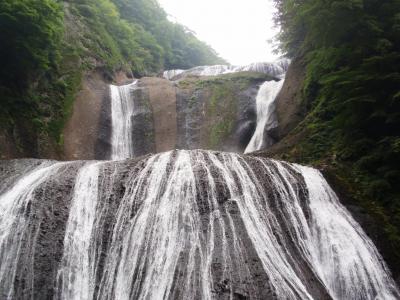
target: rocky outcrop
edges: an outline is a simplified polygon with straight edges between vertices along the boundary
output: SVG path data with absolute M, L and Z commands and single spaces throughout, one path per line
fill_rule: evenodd
M 63 134 L 64 137 L 63 142 L 64 147 L 63 149 L 64 159 L 68 160 L 87 159 L 109 159 L 110 151 L 111 123 L 111 103 L 109 85 L 112 79 L 107 76 L 100 71 L 96 71 L 85 76 L 82 81 L 82 86 L 75 99 L 72 114 L 65 126 Z M 122 72 L 114 74 L 114 81 L 118 84 L 123 84 L 131 80 Z
M 185 149 L 195 149 L 199 148 L 204 149 L 219 150 L 237 152 L 243 152 L 254 132 L 256 124 L 256 104 L 255 99 L 260 85 L 267 80 L 272 80 L 272 77 L 265 74 L 242 72 L 240 73 L 223 75 L 215 77 L 189 77 L 177 82 L 177 96 L 178 148 Z
M 0 200 L 4 200 L 1 215 L 0 264 L 5 272 L 0 273 L 0 297 L 6 299 L 70 299 L 74 295 L 82 299 L 155 299 L 160 297 L 170 299 L 252 299 L 256 300 L 291 299 L 374 299 L 383 296 L 398 298 L 399 293 L 374 246 L 340 204 L 336 196 L 318 171 L 277 161 L 215 151 L 174 151 L 132 160 L 97 162 L 80 161 L 66 162 L 27 160 L 0 161 L 0 179 L 7 178 L 0 186 Z
M 146 77 L 140 80 L 139 85 L 148 90 L 149 102 L 152 113 L 152 117 L 154 128 L 154 134 L 153 138 L 155 145 L 154 151 L 159 152 L 157 153 L 175 149 L 177 144 L 177 119 L 176 96 L 176 86 L 171 82 L 162 78 Z M 148 132 L 150 135 L 152 132 Z
M 95 73 L 86 77 L 82 83 L 82 88 L 79 92 L 74 102 L 73 111 L 72 115 L 66 125 L 64 132 L 64 152 L 66 160 L 83 159 L 95 159 L 94 151 L 97 144 L 97 136 L 100 131 L 99 126 L 102 109 L 107 109 L 101 106 L 103 98 L 108 97 L 107 89 L 108 87 L 101 75 Z M 103 130 L 103 135 L 107 132 Z
M 283 86 L 275 101 L 276 105 L 276 110 L 278 125 L 270 134 L 278 141 L 285 137 L 290 132 L 302 121 L 305 115 L 305 108 L 302 104 L 302 89 L 305 77 L 306 69 L 305 63 L 303 58 L 300 57 L 293 60 L 288 69 Z
M 154 137 L 157 153 L 173 149 L 205 149 L 243 152 L 254 131 L 256 120 L 256 106 L 255 99 L 260 85 L 265 81 L 272 78 L 265 74 L 245 72 L 234 74 L 229 74 L 212 77 L 186 76 L 180 80 L 173 82 L 158 78 L 144 78 L 139 81 L 140 86 L 149 90 L 151 108 L 153 113 L 154 127 Z
M 139 87 L 132 90 L 132 100 L 134 104 L 134 113 L 132 117 L 131 116 L 132 130 L 133 152 L 136 157 L 155 152 L 156 146 L 154 136 L 154 117 L 150 101 L 149 89 Z
M 243 153 L 255 130 L 257 118 L 256 107 L 256 98 L 260 85 L 267 80 L 274 80 L 271 76 L 262 73 L 238 72 L 238 73 L 215 76 L 188 76 L 173 82 L 162 78 L 150 77 L 140 78 L 130 97 L 136 108 L 131 120 L 133 128 L 132 135 L 135 156 L 175 149 L 206 149 L 238 152 Z M 129 84 L 134 80 L 122 72 L 111 75 L 98 69 L 83 76 L 80 89 L 74 101 L 71 115 L 67 121 L 60 144 L 56 144 L 52 139 L 44 137 L 36 138 L 22 120 L 14 129 L 14 132 L 0 132 L 0 152 L 3 159 L 26 157 L 35 157 L 71 160 L 109 159 L 111 155 L 111 141 L 112 129 L 110 84 L 121 85 Z
M 261 84 L 267 80 L 274 80 L 270 76 L 259 73 L 242 72 L 212 77 L 189 76 L 179 81 L 173 82 L 160 78 L 149 77 L 140 79 L 130 93 L 131 100 L 134 105 L 134 112 L 131 119 L 132 140 L 135 156 L 175 149 L 205 149 L 243 152 L 254 132 L 257 118 L 256 113 L 256 96 Z M 112 128 L 110 91 L 106 80 L 98 74 L 94 74 L 85 78 L 82 89 L 75 102 L 73 114 L 64 132 L 64 141 L 65 159 L 109 159 L 111 151 L 111 132 Z M 123 76 L 118 80 L 119 86 L 132 81 Z

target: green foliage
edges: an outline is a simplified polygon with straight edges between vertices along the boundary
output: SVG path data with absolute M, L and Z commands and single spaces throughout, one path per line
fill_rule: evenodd
M 159 72 L 163 69 L 188 68 L 200 65 L 214 64 L 224 62 L 211 48 L 196 38 L 190 31 L 179 24 L 171 23 L 167 18 L 166 14 L 157 1 L 149 0 L 70 0 L 69 6 L 74 18 L 78 17 L 87 29 L 87 36 L 78 37 L 83 46 L 84 57 L 94 56 L 95 60 L 104 62 L 109 70 L 121 68 L 131 70 L 134 75 L 141 76 Z M 71 20 L 74 24 L 77 20 Z M 71 23 L 72 28 L 76 25 Z
M 150 33 L 154 40 L 153 40 L 163 51 L 161 64 L 166 69 L 187 69 L 195 66 L 204 65 L 209 65 L 225 63 L 216 53 L 211 47 L 200 41 L 195 37 L 194 33 L 187 28 L 179 24 L 170 22 L 167 18 L 165 11 L 161 8 L 156 0 L 112 0 L 121 12 L 122 18 L 135 25 L 144 28 Z
M 224 81 L 222 78 L 219 80 L 212 81 L 212 85 L 210 85 L 210 97 L 207 106 L 208 113 L 207 118 L 214 121 L 210 123 L 209 134 L 209 140 L 208 142 L 210 149 L 217 149 L 221 145 L 221 141 L 224 141 L 232 132 L 236 117 L 237 110 L 237 106 L 235 99 L 237 92 L 236 88 L 238 87 L 234 82 L 227 77 Z
M 0 122 L 2 129 L 7 129 L 24 126 L 24 131 L 33 133 L 47 129 L 46 121 L 40 117 L 42 101 L 46 97 L 46 93 L 41 90 L 44 81 L 58 70 L 62 57 L 63 48 L 62 37 L 64 32 L 62 7 L 58 2 L 50 0 L 5 0 L 0 3 L 0 22 L 1 32 L 0 41 L 1 45 L 0 50 L 0 99 L 1 103 Z
M 225 74 L 218 76 L 203 77 L 195 76 L 190 76 L 178 82 L 179 88 L 182 89 L 191 96 L 188 100 L 188 107 L 192 109 L 196 107 L 196 103 L 201 99 L 206 98 L 205 105 L 206 112 L 203 127 L 205 132 L 202 136 L 206 138 L 204 142 L 209 148 L 214 150 L 221 149 L 221 146 L 225 146 L 232 136 L 236 122 L 238 111 L 238 98 L 244 95 L 241 93 L 255 85 L 260 84 L 268 80 L 274 80 L 274 78 L 268 75 L 254 72 L 237 72 L 239 73 Z
M 65 25 L 70 36 L 69 40 L 79 51 L 81 60 L 85 62 L 85 68 L 90 69 L 101 66 L 106 68 L 110 72 L 120 69 L 140 75 L 150 72 L 158 71 L 161 67 L 162 48 L 155 44 L 154 39 L 150 34 L 141 28 L 122 19 L 116 6 L 108 0 L 73 0 L 65 5 L 66 17 Z
M 158 73 L 166 68 L 188 68 L 198 65 L 219 63 L 223 62 L 211 48 L 197 39 L 194 35 L 181 25 L 169 22 L 166 14 L 156 1 L 150 0 L 2 0 L 0 4 L 0 26 L 1 30 L 0 41 L 0 99 L 2 107 L 0 111 L 0 124 L 3 131 L 15 132 L 15 128 L 24 120 L 24 125 L 34 136 L 44 136 L 62 145 L 62 129 L 72 110 L 73 102 L 80 87 L 83 75 L 95 69 L 99 69 L 110 77 L 116 71 L 123 71 L 138 77 Z
M 26 88 L 28 81 L 41 74 L 55 64 L 56 64 L 59 58 L 59 48 L 61 41 L 63 31 L 63 27 L 62 23 L 63 17 L 61 6 L 56 2 L 51 0 L 2 0 L 0 3 L 0 26 L 1 30 L 0 43 L 0 85 L 13 88 L 15 87 Z
M 304 101 L 309 113 L 302 125 L 306 130 L 307 136 L 296 148 L 296 155 L 306 162 L 327 160 L 332 164 L 346 165 L 351 171 L 347 181 L 356 180 L 361 196 L 360 201 L 366 207 L 381 207 L 380 215 L 385 215 L 391 227 L 390 238 L 400 246 L 400 187 L 397 183 L 400 167 L 399 139 L 400 133 L 400 0 L 312 0 L 308 1 L 296 0 L 275 0 L 279 12 L 276 16 L 276 21 L 282 28 L 279 38 L 281 50 L 290 56 L 300 56 L 306 58 L 307 70 L 303 91 Z

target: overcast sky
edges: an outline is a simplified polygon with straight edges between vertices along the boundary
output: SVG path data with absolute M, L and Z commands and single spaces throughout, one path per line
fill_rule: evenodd
M 273 7 L 272 0 L 162 0 L 158 0 L 161 5 L 171 17 L 175 18 L 175 20 L 196 32 L 198 38 L 204 41 L 210 45 L 224 58 L 233 64 L 244 65 L 254 62 L 271 61 L 277 57 L 272 54 L 272 46 L 267 42 L 275 36 L 276 31 L 273 27 Z

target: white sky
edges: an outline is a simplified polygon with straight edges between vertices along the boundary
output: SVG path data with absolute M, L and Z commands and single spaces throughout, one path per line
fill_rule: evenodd
M 169 15 L 185 26 L 196 32 L 198 38 L 213 47 L 220 55 L 232 64 L 239 65 L 244 65 L 254 62 L 271 61 L 277 58 L 272 53 L 273 47 L 267 42 L 276 35 L 276 30 L 273 26 L 273 7 L 272 0 L 164 0 L 159 0 L 159 2 Z

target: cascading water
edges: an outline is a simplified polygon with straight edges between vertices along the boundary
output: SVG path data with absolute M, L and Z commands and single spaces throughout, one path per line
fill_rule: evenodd
M 286 73 L 290 60 L 286 59 L 282 59 L 275 62 L 268 63 L 266 62 L 254 63 L 249 65 L 243 66 L 220 65 L 208 66 L 201 66 L 186 70 L 168 70 L 163 73 L 163 77 L 169 80 L 176 80 L 188 75 L 203 76 L 214 76 L 239 72 L 255 72 L 264 73 L 272 76 L 279 77 Z
M 89 163 L 80 169 L 76 181 L 64 241 L 64 253 L 58 275 L 57 281 L 61 285 L 57 287 L 58 293 L 58 298 L 67 300 L 92 299 L 95 287 L 95 267 L 96 251 L 92 251 L 91 245 L 93 228 L 95 224 L 97 203 L 98 199 L 98 185 L 101 163 Z
M 23 252 L 28 258 L 32 258 L 34 253 L 34 249 L 22 249 L 26 239 L 32 239 L 33 241 L 28 242 L 28 247 L 30 243 L 34 248 L 36 236 L 30 236 L 32 232 L 30 221 L 30 213 L 32 202 L 35 197 L 35 192 L 42 184 L 46 184 L 47 180 L 57 172 L 66 163 L 42 162 L 39 166 L 28 172 L 8 188 L 2 189 L 4 191 L 0 195 L 0 299 L 14 299 L 14 285 L 16 278 L 17 269 Z M 30 265 L 23 266 L 32 279 L 33 270 Z
M 29 299 L 290 299 L 399 299 L 400 295 L 390 274 L 373 244 L 338 200 L 335 194 L 317 170 L 287 163 L 226 153 L 181 150 L 150 156 L 137 161 L 68 163 L 79 172 L 61 171 L 62 163 L 45 162 L 1 191 L 0 250 L 1 283 L 0 288 L 2 298 Z M 54 201 L 59 198 L 68 199 L 65 213 L 54 213 L 52 218 L 44 217 L 36 230 L 26 219 L 37 218 L 41 210 L 47 214 L 53 210 Z M 27 243 L 32 247 L 26 250 L 19 241 L 23 232 L 36 232 L 37 242 Z M 57 255 L 37 250 L 44 245 L 60 250 Z M 40 285 L 42 276 L 51 276 L 54 287 Z M 8 165 L 1 167 L 11 175 L 19 172 Z M 24 284 L 26 273 L 36 274 L 33 280 Z M 55 234 L 65 237 L 56 243 L 49 242 Z M 51 181 L 46 190 L 37 188 Z M 24 258 L 30 258 L 30 265 L 24 266 Z M 10 276 L 19 269 L 18 277 Z M 75 177 L 75 184 L 68 183 Z M 51 260 L 54 264 L 42 263 Z
M 167 70 L 163 72 L 163 78 L 170 80 L 171 80 L 175 77 L 185 72 L 185 70 L 180 69 L 177 69 L 173 70 Z
M 277 121 L 275 113 L 275 100 L 281 89 L 284 82 L 284 78 L 279 81 L 266 81 L 260 88 L 258 94 L 256 98 L 257 116 L 257 123 L 255 131 L 248 145 L 245 150 L 245 153 L 250 153 L 270 146 L 274 143 L 270 138 L 264 136 L 266 131 L 271 129 L 277 127 Z
M 173 151 L 145 157 L 140 160 L 122 160 L 134 156 L 132 138 L 134 107 L 132 92 L 138 85 L 134 83 L 121 87 L 111 86 L 112 108 L 112 161 L 62 163 L 47 161 L 0 162 L 0 178 L 7 178 L 0 186 L 0 299 L 118 300 L 133 299 L 242 299 L 391 300 L 400 298 L 400 293 L 377 249 L 350 214 L 339 202 L 337 197 L 319 172 L 315 169 L 273 160 L 207 151 Z M 257 128 L 246 153 L 270 145 L 263 133 L 275 126 L 274 101 L 283 84 L 283 80 L 263 83 L 257 97 Z M 226 66 L 219 66 L 207 71 L 216 74 Z
M 272 63 L 253 63 L 249 65 L 236 67 L 234 69 L 235 72 L 246 71 L 263 73 L 268 74 L 272 76 L 281 76 L 286 73 L 287 70 L 290 62 L 290 60 L 286 59 L 282 59 Z
M 231 66 L 225 65 L 203 66 L 197 67 L 187 70 L 174 70 L 164 71 L 163 77 L 169 80 L 176 80 L 188 75 L 203 76 L 215 76 L 225 74 L 248 71 L 263 73 L 276 77 L 280 81 L 270 80 L 261 85 L 256 99 L 257 119 L 257 123 L 255 131 L 250 141 L 245 150 L 245 153 L 248 153 L 263 149 L 271 146 L 274 142 L 270 137 L 265 136 L 265 132 L 278 126 L 275 111 L 275 100 L 283 85 L 285 74 L 291 61 L 287 59 L 282 59 L 272 63 L 255 63 L 245 66 Z
M 132 92 L 137 86 L 137 81 L 127 85 L 121 86 L 110 85 L 110 91 L 112 103 L 111 107 L 112 113 L 111 112 L 112 122 L 112 130 L 111 145 L 112 143 L 111 156 L 112 160 L 124 159 L 134 157 L 133 141 L 132 136 L 132 117 L 135 109 L 132 97 Z

